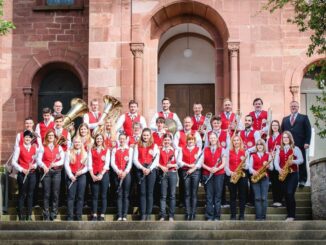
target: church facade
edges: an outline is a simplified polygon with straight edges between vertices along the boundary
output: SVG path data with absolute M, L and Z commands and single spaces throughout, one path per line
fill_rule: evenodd
M 52 107 L 54 100 L 63 100 L 66 112 L 70 107 L 69 102 L 72 97 L 80 97 L 87 101 L 109 94 L 121 100 L 126 111 L 128 100 L 135 98 L 138 102 L 141 111 L 148 121 L 159 107 L 162 96 L 170 96 L 175 110 L 190 114 L 192 102 L 201 101 L 211 112 L 220 112 L 223 98 L 232 98 L 234 111 L 238 109 L 244 114 L 252 110 L 252 100 L 257 97 L 262 97 L 265 109 L 272 108 L 273 118 L 280 119 L 289 112 L 289 102 L 294 99 L 308 104 L 301 87 L 308 66 L 323 58 L 318 56 L 307 57 L 306 52 L 309 42 L 309 33 L 299 33 L 296 26 L 286 21 L 293 15 L 293 9 L 287 7 L 272 14 L 262 9 L 262 1 L 254 0 L 78 0 L 71 1 L 25 0 L 5 1 L 4 12 L 5 18 L 13 21 L 16 27 L 10 34 L 0 38 L 1 46 L 0 81 L 1 90 L 0 105 L 0 150 L 2 163 L 11 154 L 16 132 L 22 130 L 24 118 L 31 115 L 36 121 L 40 118 L 40 109 L 45 106 Z

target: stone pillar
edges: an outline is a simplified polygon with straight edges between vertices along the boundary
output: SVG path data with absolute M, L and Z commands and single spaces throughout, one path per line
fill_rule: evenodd
M 25 112 L 24 116 L 25 118 L 29 116 L 31 116 L 32 107 L 31 109 L 32 103 L 32 99 L 33 89 L 30 87 L 25 87 L 24 89 L 23 87 L 24 101 L 24 114 Z
M 300 103 L 299 98 L 299 93 L 300 89 L 299 86 L 290 86 L 290 90 L 292 94 L 292 100 L 297 101 Z
M 230 60 L 231 80 L 231 100 L 233 104 L 233 110 L 236 111 L 239 109 L 239 100 L 238 96 L 239 92 L 238 69 L 239 71 L 238 62 L 239 42 L 228 42 L 228 48 L 230 52 Z
M 144 111 L 143 104 L 143 97 L 142 99 L 143 93 L 142 94 L 143 88 L 143 59 L 144 43 L 130 43 L 130 48 L 134 57 L 134 69 L 133 94 L 133 98 L 138 102 L 140 111 Z

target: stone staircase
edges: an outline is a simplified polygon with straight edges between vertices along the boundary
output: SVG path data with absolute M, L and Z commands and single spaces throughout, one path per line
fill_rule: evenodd
M 137 221 L 139 217 L 139 211 L 135 204 L 129 209 L 128 222 L 109 222 L 115 220 L 116 208 L 109 204 L 105 218 L 106 222 L 93 222 L 89 221 L 90 208 L 84 208 L 83 222 L 66 222 L 66 207 L 61 207 L 59 211 L 58 222 L 42 222 L 42 208 L 34 208 L 33 215 L 34 222 L 17 222 L 16 207 L 17 193 L 11 196 L 8 212 L 0 217 L 0 244 L 118 244 L 234 244 L 326 244 L 326 221 L 312 221 L 312 213 L 309 186 L 296 191 L 297 211 L 297 222 L 284 222 L 286 211 L 284 207 L 278 208 L 268 207 L 267 220 L 263 222 L 253 221 L 255 217 L 255 211 L 253 207 L 246 208 L 245 221 L 230 221 L 230 208 L 222 208 L 222 222 L 210 222 L 204 221 L 205 203 L 205 196 L 204 189 L 200 186 L 198 197 L 198 213 L 195 221 L 188 222 L 184 221 L 184 208 L 176 208 L 175 222 L 162 222 L 158 221 L 159 208 L 155 207 L 153 211 L 152 221 L 143 222 Z M 269 205 L 271 205 L 271 193 L 269 193 Z

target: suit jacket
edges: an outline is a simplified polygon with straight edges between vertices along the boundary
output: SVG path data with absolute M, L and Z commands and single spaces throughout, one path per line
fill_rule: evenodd
M 295 145 L 299 147 L 299 148 L 303 148 L 304 144 L 310 144 L 311 136 L 311 125 L 308 117 L 309 116 L 298 113 L 298 114 L 293 125 L 291 125 L 290 120 L 290 115 L 283 118 L 281 126 L 282 131 L 289 131 L 292 133 L 294 140 Z

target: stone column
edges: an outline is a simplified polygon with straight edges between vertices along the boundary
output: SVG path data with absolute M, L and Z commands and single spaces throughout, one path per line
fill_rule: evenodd
M 290 86 L 290 90 L 292 94 L 292 100 L 297 101 L 300 103 L 299 100 L 299 90 L 300 92 L 299 86 Z
M 144 43 L 131 43 L 130 45 L 131 51 L 134 57 L 134 71 L 133 92 L 133 98 L 138 102 L 140 111 L 143 111 L 143 102 L 142 104 L 143 98 L 142 99 L 143 93 L 142 94 L 143 89 L 143 57 Z
M 23 87 L 24 101 L 24 114 L 25 112 L 24 116 L 25 118 L 29 116 L 31 116 L 32 107 L 31 109 L 32 103 L 32 99 L 33 89 L 30 87 L 25 87 L 24 89 Z
M 239 46 L 239 42 L 228 42 L 228 48 L 230 52 L 230 58 L 231 82 L 231 100 L 233 104 L 233 110 L 235 111 L 239 109 L 239 100 L 238 96 L 239 92 L 238 79 L 238 69 L 239 71 L 238 64 L 238 58 Z

